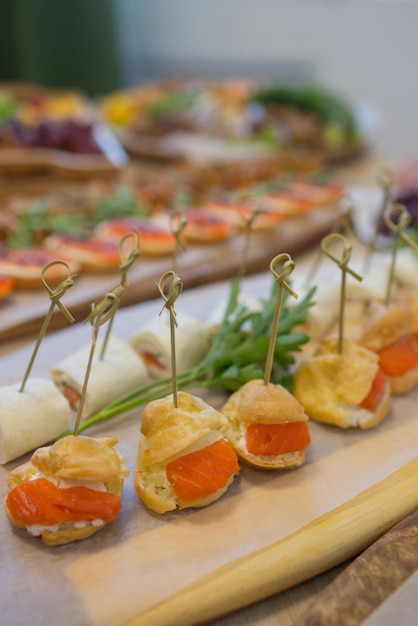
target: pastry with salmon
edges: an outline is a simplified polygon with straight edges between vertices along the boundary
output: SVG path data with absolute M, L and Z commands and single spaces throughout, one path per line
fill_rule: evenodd
M 389 380 L 380 367 L 378 354 L 348 339 L 344 340 L 341 353 L 339 349 L 338 338 L 332 337 L 324 340 L 314 356 L 301 364 L 295 374 L 294 379 L 293 394 L 301 404 L 310 418 L 315 421 L 336 426 L 343 429 L 353 428 L 370 429 L 378 425 L 388 414 L 391 404 L 391 392 Z
M 387 306 L 374 303 L 367 312 L 367 320 L 364 325 L 358 340 L 359 344 L 376 353 L 378 357 L 380 368 L 389 380 L 392 394 L 398 395 L 406 393 L 413 389 L 418 383 L 418 338 L 414 323 L 414 311 L 412 305 L 391 305 Z
M 248 382 L 231 395 L 221 410 L 229 421 L 227 436 L 240 460 L 253 467 L 267 470 L 286 469 L 300 466 L 304 463 L 307 449 L 310 443 L 310 435 L 308 425 L 308 418 L 303 407 L 292 394 L 281 385 L 270 383 L 266 384 L 260 379 L 255 379 Z
M 224 416 L 198 397 L 182 391 L 178 393 L 176 406 L 172 395 L 148 403 L 143 411 L 136 464 L 135 485 L 138 494 L 148 508 L 159 514 L 178 509 L 206 506 L 217 500 L 226 493 L 240 469 L 236 453 L 226 438 L 227 420 Z
M 93 438 L 76 435 L 69 435 L 58 440 L 50 446 L 37 449 L 33 454 L 30 461 L 11 471 L 8 478 L 9 491 L 5 500 L 5 511 L 11 523 L 19 528 L 25 529 L 32 536 L 40 536 L 47 546 L 56 546 L 83 539 L 101 530 L 108 524 L 115 522 L 122 507 L 121 498 L 124 481 L 129 472 L 122 455 L 115 447 L 117 440 L 112 438 Z

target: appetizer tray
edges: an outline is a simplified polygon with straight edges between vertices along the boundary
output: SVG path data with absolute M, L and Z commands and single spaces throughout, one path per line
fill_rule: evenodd
M 301 152 L 307 158 L 317 158 L 328 164 L 359 158 L 367 149 L 362 121 L 356 107 L 320 86 L 306 85 L 293 86 L 269 81 L 245 80 L 216 80 L 175 78 L 136 86 L 111 93 L 103 97 L 98 104 L 103 117 L 114 129 L 124 147 L 131 154 L 170 161 L 177 160 L 195 163 L 228 163 L 282 157 L 285 161 Z M 330 134 L 334 134 L 334 141 L 330 141 Z
M 136 496 L 133 479 L 141 413 L 140 409 L 90 429 L 87 433 L 97 436 L 114 435 L 119 441 L 118 447 L 125 456 L 131 473 L 125 483 L 122 510 L 116 523 L 84 541 L 50 549 L 36 539 L 11 528 L 4 514 L 0 514 L 0 537 L 2 548 L 2 567 L 0 571 L 0 601 L 4 623 L 39 626 L 49 622 L 67 626 L 121 626 L 127 624 L 193 624 L 184 605 L 182 615 L 175 611 L 163 614 L 164 608 L 190 585 L 205 604 L 199 619 L 206 621 L 255 600 L 254 590 L 260 574 L 270 581 L 261 592 L 266 596 L 281 589 L 275 587 L 276 571 L 282 561 L 288 569 L 294 561 L 299 562 L 305 579 L 352 556 L 361 550 L 360 544 L 353 542 L 353 533 L 362 536 L 363 548 L 418 505 L 416 443 L 418 435 L 417 392 L 394 399 L 390 414 L 376 429 L 368 431 L 342 430 L 310 422 L 311 442 L 304 467 L 289 471 L 262 471 L 243 467 L 227 494 L 207 508 L 156 515 L 149 511 Z M 91 341 L 89 325 L 76 325 L 49 336 L 43 341 L 31 376 L 49 377 L 50 368 L 59 359 Z M 184 291 L 176 308 L 205 321 L 229 293 L 229 280 Z M 162 302 L 158 299 L 120 309 L 114 324 L 114 333 L 125 339 L 140 325 L 159 314 Z M 234 570 L 237 559 L 242 573 L 242 587 L 249 590 L 244 601 L 219 604 L 207 590 Z M 31 345 L 0 359 L 2 385 L 21 380 L 33 349 Z M 269 271 L 243 279 L 242 292 L 263 296 L 270 292 L 272 276 Z M 28 455 L 0 468 L 0 494 L 3 499 L 7 492 L 7 474 L 14 467 L 28 459 Z M 226 398 L 219 392 L 206 392 L 196 389 L 195 393 L 218 409 Z M 296 542 L 297 532 L 315 524 L 318 529 L 317 541 Z M 405 508 L 402 498 L 403 484 L 413 482 L 412 497 Z M 321 525 L 322 516 L 330 514 L 338 507 L 338 523 Z M 222 594 L 227 600 L 236 592 L 236 584 L 222 584 Z M 263 555 L 264 567 L 257 569 L 251 557 Z M 144 613 L 157 606 L 162 610 L 154 619 Z M 330 564 L 329 555 L 338 543 L 339 553 Z M 326 536 L 324 551 L 318 549 L 318 539 Z M 288 588 L 300 580 L 285 577 Z M 402 475 L 394 481 L 391 476 L 400 471 Z M 282 540 L 287 542 L 281 553 Z
M 289 218 L 272 230 L 254 233 L 249 251 L 247 269 L 248 274 L 267 270 L 271 259 L 284 250 L 293 256 L 318 243 L 332 228 L 338 216 L 338 208 L 332 207 L 314 210 L 302 218 Z M 185 252 L 179 255 L 177 272 L 183 281 L 185 289 L 229 278 L 237 274 L 240 269 L 245 242 L 244 235 L 239 235 L 225 242 L 190 245 Z M 17 338 L 36 332 L 40 329 L 49 304 L 48 299 L 44 290 L 29 292 L 15 290 L 6 298 L 0 302 L 0 341 Z M 172 257 L 140 258 L 129 272 L 128 283 L 122 298 L 122 306 L 142 302 L 158 296 L 156 283 L 165 271 L 172 269 Z M 82 275 L 75 278 L 74 286 L 67 293 L 63 301 L 77 321 L 82 321 L 90 311 L 91 303 L 96 299 L 101 299 L 105 292 L 119 284 L 120 278 L 119 272 L 114 273 Z M 63 315 L 56 312 L 51 319 L 49 330 L 57 329 L 67 324 Z
M 127 156 L 118 139 L 97 113 L 96 109 L 85 94 L 77 90 L 52 89 L 28 83 L 4 83 L 0 84 L 0 102 L 3 106 L 2 111 L 3 117 L 0 121 L 0 180 L 10 181 L 15 179 L 42 176 L 60 180 L 64 179 L 85 180 L 93 177 L 114 174 L 127 163 Z

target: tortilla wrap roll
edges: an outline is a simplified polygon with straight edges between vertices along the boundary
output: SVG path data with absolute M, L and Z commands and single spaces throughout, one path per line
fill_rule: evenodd
M 62 395 L 51 380 L 39 378 L 30 378 L 26 383 L 23 391 L 19 392 L 21 382 L 0 388 L 0 401 L 1 405 L 0 422 L 0 464 L 5 464 L 33 450 L 54 440 L 70 427 L 71 410 L 67 401 Z
M 103 341 L 98 341 L 95 350 L 87 387 L 86 395 L 81 417 L 82 421 L 99 411 L 103 407 L 125 394 L 148 381 L 148 376 L 146 368 L 143 362 L 129 344 L 116 336 L 110 335 L 103 359 L 100 358 Z M 78 410 L 80 400 L 86 374 L 88 360 L 92 346 L 88 344 L 59 362 L 51 369 L 51 375 L 55 384 L 66 398 L 74 412 Z
M 131 337 L 129 341 L 136 352 L 143 360 L 148 371 L 150 378 L 157 380 L 171 376 L 171 340 L 169 315 L 162 318 L 154 319 L 137 330 Z M 177 373 L 180 373 L 198 364 L 206 354 L 210 346 L 209 331 L 197 319 L 182 313 L 177 313 L 177 320 L 178 325 L 175 330 L 176 360 Z

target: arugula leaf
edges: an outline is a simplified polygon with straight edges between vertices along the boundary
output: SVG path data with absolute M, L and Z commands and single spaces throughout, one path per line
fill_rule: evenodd
M 141 216 L 148 217 L 151 211 L 137 201 L 132 191 L 127 187 L 121 185 L 116 191 L 113 197 L 103 198 L 99 200 L 93 210 L 94 218 L 96 222 L 104 221 L 115 217 L 126 216 Z

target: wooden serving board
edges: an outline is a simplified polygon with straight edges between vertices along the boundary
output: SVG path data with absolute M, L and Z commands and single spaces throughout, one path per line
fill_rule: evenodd
M 284 252 L 294 256 L 317 244 L 332 228 L 338 216 L 337 208 L 318 208 L 302 218 L 289 219 L 271 231 L 254 233 L 251 242 L 246 273 L 251 274 L 268 269 L 271 259 L 278 254 Z M 243 234 L 223 243 L 192 245 L 179 257 L 177 272 L 182 279 L 186 289 L 230 278 L 240 271 L 245 242 Z M 49 307 L 49 302 L 43 290 L 32 292 L 16 291 L 7 299 L 0 303 L 0 341 L 10 340 L 38 332 Z M 129 275 L 129 283 L 123 294 L 122 306 L 143 302 L 158 296 L 156 283 L 165 271 L 172 269 L 172 257 L 152 258 L 139 258 Z M 74 286 L 67 293 L 63 301 L 77 321 L 83 321 L 90 311 L 91 303 L 102 298 L 105 292 L 115 287 L 120 281 L 119 272 L 105 274 L 83 275 L 76 278 Z M 68 323 L 61 313 L 55 312 L 49 326 L 49 332 L 63 327 Z
M 65 626 L 120 626 L 124 624 L 194 624 L 224 614 L 293 585 L 358 553 L 399 520 L 418 507 L 418 479 L 416 451 L 418 432 L 417 406 L 418 390 L 394 400 L 391 412 L 379 426 L 372 431 L 342 430 L 310 422 L 311 442 L 304 467 L 292 471 L 268 472 L 244 467 L 224 497 L 206 508 L 157 515 L 149 511 L 137 497 L 133 482 L 141 409 L 89 430 L 90 435 L 112 435 L 119 439 L 118 447 L 125 456 L 132 475 L 125 482 L 122 510 L 118 521 L 85 541 L 56 548 L 47 548 L 40 541 L 12 528 L 0 511 L 0 534 L 2 561 L 0 572 L 0 603 L 4 622 L 20 625 L 42 626 L 49 621 Z M 50 368 L 58 359 L 90 341 L 89 325 L 76 325 L 47 337 L 38 354 L 32 375 L 49 377 Z M 230 285 L 227 281 L 183 292 L 177 308 L 205 320 L 227 296 Z M 159 314 L 161 303 L 160 299 L 125 308 L 118 313 L 114 333 L 126 338 L 146 320 Z M 20 380 L 32 349 L 28 347 L 0 359 L 1 378 L 3 385 Z M 246 278 L 241 286 L 244 292 L 264 296 L 270 292 L 272 275 L 268 272 Z M 0 499 L 6 496 L 8 471 L 27 459 L 28 455 L 0 468 Z M 218 409 L 226 398 L 219 392 L 205 393 L 194 391 Z M 200 618 L 196 613 L 196 597 L 206 599 Z M 284 563 L 286 573 L 277 578 L 277 567 Z M 223 595 L 220 603 L 214 596 L 220 589 Z

